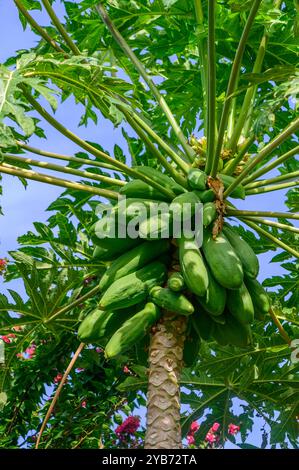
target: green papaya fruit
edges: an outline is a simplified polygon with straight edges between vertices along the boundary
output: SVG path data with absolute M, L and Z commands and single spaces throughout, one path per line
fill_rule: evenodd
M 207 189 L 209 190 L 201 191 L 196 191 L 196 193 L 199 198 L 203 204 L 215 201 L 216 197 L 216 196 L 213 190 L 211 189 Z
M 131 306 L 143 301 L 147 298 L 150 289 L 155 286 L 163 284 L 166 280 L 167 276 L 167 268 L 163 263 L 156 261 L 151 263 L 133 273 L 127 275 L 113 282 L 104 293 L 99 302 L 99 308 L 106 310 L 115 310 Z
M 179 241 L 179 252 L 180 264 L 183 276 L 186 284 L 189 289 L 195 294 L 199 296 L 203 296 L 208 288 L 208 282 L 209 282 L 207 270 L 202 256 L 197 243 L 194 239 L 190 239 L 182 237 Z
M 247 289 L 245 284 L 243 283 L 239 289 L 227 291 L 227 308 L 232 316 L 237 319 L 239 323 L 245 324 L 249 324 L 253 322 L 254 318 L 254 308 L 252 300 L 250 294 Z
M 133 309 L 127 310 L 117 311 L 117 313 L 110 311 L 106 311 L 95 309 L 86 316 L 81 323 L 78 330 L 78 338 L 80 342 L 89 343 L 93 343 L 104 342 L 108 340 L 112 335 L 119 327 L 121 323 L 125 321 L 135 313 L 131 310 Z
M 213 330 L 213 337 L 219 345 L 224 346 L 228 345 L 229 344 L 229 340 L 226 333 L 225 325 L 217 324 L 215 322 L 215 326 Z
M 186 298 L 183 294 L 174 292 L 167 288 L 163 288 L 158 286 L 154 286 L 150 291 L 150 298 L 156 305 L 169 311 L 180 315 L 189 316 L 194 312 L 194 308 L 190 301 Z
M 218 324 L 223 325 L 226 323 L 226 315 L 223 314 L 218 316 L 214 316 L 209 314 L 214 322 Z
M 115 243 L 127 239 L 136 239 L 138 235 L 138 230 L 135 230 L 133 234 L 129 233 L 128 227 L 135 222 L 136 224 L 145 219 L 150 213 L 154 213 L 160 208 L 167 211 L 168 205 L 166 202 L 152 200 L 132 198 L 121 199 L 118 204 L 114 206 L 109 214 L 104 216 L 95 223 L 93 225 L 90 230 L 93 242 L 97 245 L 107 249 L 113 248 Z
M 170 177 L 156 169 L 146 166 L 138 166 L 133 168 L 140 174 L 146 175 L 154 181 L 162 185 L 173 192 L 176 196 L 186 191 L 184 187 L 177 183 Z
M 240 184 L 230 193 L 229 197 L 240 199 L 242 199 L 244 200 L 246 196 L 245 188 Z M 225 189 L 227 189 L 235 180 L 235 178 L 231 176 L 223 174 L 218 174 L 217 176 L 220 178 L 223 183 Z
M 217 324 L 214 333 L 214 337 L 219 344 L 224 345 L 224 343 L 232 345 L 238 347 L 245 348 L 251 345 L 252 339 L 252 335 L 250 325 L 241 324 L 234 318 L 229 315 L 226 315 L 226 323 L 223 325 Z
M 134 315 L 123 324 L 113 335 L 107 344 L 105 350 L 105 356 L 107 359 L 111 359 L 119 355 L 124 353 L 131 348 L 146 335 L 152 325 L 157 322 L 160 316 L 160 310 L 156 305 L 151 302 L 148 302 L 141 311 Z
M 242 286 L 243 278 L 243 270 L 241 262 L 230 243 L 223 234 L 219 234 L 214 241 L 212 234 L 207 230 L 203 230 L 203 243 L 202 248 L 207 262 L 215 279 L 219 284 L 228 289 L 237 289 Z
M 217 214 L 216 206 L 214 202 L 207 202 L 209 203 L 205 203 L 203 207 L 203 223 L 204 227 L 210 226 L 209 225 L 213 222 L 214 222 L 217 217 L 218 213 Z
M 196 193 L 197 192 L 191 191 L 193 192 L 188 192 L 180 195 L 173 199 L 172 203 L 170 204 L 169 209 L 172 214 L 174 219 L 184 221 L 189 220 L 195 213 L 201 203 L 199 198 Z
M 270 299 L 267 293 L 263 287 L 256 279 L 251 279 L 245 276 L 245 284 L 248 290 L 252 300 L 254 308 L 254 316 L 259 320 L 263 320 L 265 315 L 267 315 L 271 307 L 270 303 Z
M 188 182 L 188 183 L 191 189 L 199 190 L 201 191 L 206 190 L 207 176 L 204 172 L 199 169 L 195 168 L 194 168 L 189 171 L 187 178 Z
M 159 256 L 168 251 L 170 245 L 168 240 L 160 240 L 153 242 L 145 242 L 141 244 L 129 251 L 124 253 L 111 263 L 111 264 L 100 280 L 99 286 L 102 291 L 106 288 L 113 282 L 131 273 L 140 269 Z
M 228 240 L 234 249 L 242 264 L 244 273 L 249 277 L 253 279 L 256 278 L 259 272 L 259 262 L 257 257 L 252 249 L 245 240 L 243 240 L 235 230 L 229 224 L 225 224 L 223 228 L 223 232 L 225 236 Z
M 119 193 L 126 196 L 128 198 L 134 198 L 149 199 L 163 201 L 170 201 L 171 198 L 160 192 L 156 189 L 141 180 L 137 179 L 129 182 L 124 186 L 120 189 Z
M 93 253 L 93 259 L 101 261 L 111 261 L 118 257 L 121 254 L 135 247 L 141 243 L 141 238 L 132 239 L 128 238 L 111 240 L 110 238 L 110 245 L 105 248 L 101 246 L 96 246 Z
M 208 275 L 208 286 L 205 293 L 202 297 L 196 297 L 201 306 L 210 314 L 214 316 L 218 316 L 222 314 L 224 310 L 226 302 L 226 289 L 217 282 L 212 274 L 210 269 L 206 267 Z
M 185 284 L 183 276 L 179 272 L 175 272 L 169 277 L 167 285 L 168 285 L 169 289 L 175 292 L 178 292 L 183 290 L 185 286 Z
M 141 222 L 139 226 L 139 238 L 153 241 L 155 240 L 169 238 L 172 236 L 172 218 L 171 213 L 168 212 L 150 217 Z
M 200 308 L 196 310 L 196 312 L 191 317 L 191 321 L 194 328 L 194 329 L 197 333 L 203 340 L 208 341 L 211 339 L 215 326 L 216 325 L 208 314 L 201 308 Z

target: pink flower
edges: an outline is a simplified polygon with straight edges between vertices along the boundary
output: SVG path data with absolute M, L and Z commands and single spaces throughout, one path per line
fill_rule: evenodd
M 82 372 L 86 369 L 84 368 L 78 368 L 77 367 L 76 372 Z
M 26 350 L 26 353 L 28 350 L 28 353 L 31 353 L 36 350 L 36 346 L 33 342 Z
M 36 350 L 36 346 L 37 345 L 33 344 L 32 345 L 28 347 L 25 351 L 25 352 L 28 356 L 28 359 L 32 359 L 34 357 Z
M 210 431 L 209 431 L 206 436 L 205 439 L 205 440 L 211 444 L 215 442 L 216 440 L 216 436 Z
M 0 275 L 3 274 L 6 268 L 6 266 L 8 262 L 6 259 L 0 259 Z
M 15 325 L 17 326 L 13 326 L 12 329 L 12 330 L 17 331 L 15 332 L 22 331 L 23 330 L 23 326 L 19 325 Z
M 229 424 L 228 427 L 228 433 L 232 435 L 233 435 L 237 434 L 240 430 L 240 426 L 232 424 Z
M 7 335 L 2 335 L 1 337 L 2 341 L 8 344 L 11 342 Z
M 53 380 L 55 384 L 59 383 L 62 379 L 63 378 L 63 374 L 62 373 L 58 373 L 54 378 Z
M 123 372 L 127 374 L 131 373 L 130 372 L 129 368 L 126 366 L 123 367 Z
M 81 407 L 86 408 L 87 404 L 88 403 L 84 400 L 81 404 Z
M 103 349 L 99 347 L 97 347 L 96 350 L 96 352 L 100 354 L 103 353 Z
M 21 359 L 23 359 L 23 354 L 21 353 L 17 353 L 16 356 L 17 357 Z
M 188 446 L 189 445 L 191 445 L 195 443 L 195 440 L 192 434 L 191 434 L 187 435 Z
M 120 436 L 124 434 L 135 434 L 137 430 L 140 425 L 140 418 L 138 417 L 132 416 L 127 417 L 124 422 L 116 428 L 115 433 Z
M 190 426 L 190 430 L 192 434 L 193 433 L 197 432 L 200 427 L 200 425 L 197 421 L 193 421 Z
M 212 427 L 211 426 L 210 432 L 213 433 L 217 432 L 220 427 L 220 424 L 217 422 L 215 422 Z
M 8 344 L 10 344 L 11 343 L 13 338 L 16 338 L 16 335 L 12 333 L 10 333 L 6 335 L 2 335 L 0 338 L 4 342 Z

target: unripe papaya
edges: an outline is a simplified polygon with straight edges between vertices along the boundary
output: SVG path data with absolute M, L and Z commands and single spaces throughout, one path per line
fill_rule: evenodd
M 123 324 L 113 335 L 107 344 L 105 350 L 105 356 L 107 359 L 111 359 L 119 355 L 124 353 L 128 350 L 135 344 L 143 338 L 153 324 L 156 323 L 160 316 L 160 310 L 156 305 L 151 302 L 148 302 L 141 311 L 134 315 Z
M 194 307 L 191 303 L 183 294 L 174 292 L 167 288 L 163 288 L 158 286 L 154 286 L 150 291 L 150 297 L 153 302 L 160 307 L 177 314 L 187 316 L 191 315 L 194 311 Z
M 127 226 L 130 221 L 136 221 L 144 220 L 150 212 L 158 210 L 158 205 L 164 209 L 168 207 L 166 202 L 152 200 L 132 198 L 122 199 L 122 200 L 112 208 L 109 215 L 104 216 L 95 223 L 93 225 L 90 230 L 93 242 L 98 246 L 109 249 L 114 247 L 115 243 L 121 242 L 128 238 L 132 241 L 133 237 L 128 234 Z M 137 230 L 134 234 L 136 241 L 137 234 Z
M 196 191 L 196 193 L 202 203 L 204 204 L 206 203 L 215 201 L 216 197 L 216 196 L 213 190 L 211 189 L 207 189 L 209 190 L 201 191 Z
M 156 189 L 141 180 L 137 179 L 129 182 L 124 186 L 120 189 L 119 193 L 129 198 L 133 198 L 150 199 L 154 200 L 155 199 L 161 201 L 170 201 L 171 198 L 160 192 Z
M 171 213 L 167 212 L 161 214 L 150 217 L 141 222 L 139 226 L 139 237 L 143 239 L 155 241 L 154 240 L 169 238 L 172 236 L 172 218 Z
M 176 197 L 173 200 L 169 207 L 170 212 L 173 212 L 173 219 L 180 219 L 181 221 L 188 220 L 194 215 L 198 207 L 201 202 L 196 192 L 192 191 L 193 192 L 187 192 Z
M 207 202 L 209 203 L 205 203 L 203 207 L 203 223 L 204 227 L 206 227 L 210 225 L 215 220 L 217 216 L 217 212 L 216 208 L 215 203 L 211 202 Z
M 233 290 L 229 290 L 227 293 L 227 308 L 233 317 L 237 319 L 239 323 L 245 324 L 249 324 L 253 322 L 254 318 L 254 308 L 252 300 L 250 294 L 247 289 L 244 283 L 239 289 Z
M 127 275 L 113 282 L 104 293 L 99 303 L 99 308 L 106 310 L 115 310 L 131 306 L 143 301 L 147 298 L 149 290 L 153 287 L 164 283 L 167 276 L 167 270 L 165 265 L 160 262 L 156 261 L 147 265 L 141 269 L 133 273 Z
M 212 234 L 207 230 L 203 230 L 203 243 L 202 248 L 207 262 L 215 279 L 219 284 L 228 289 L 237 289 L 242 286 L 243 278 L 243 271 L 241 262 L 228 240 L 220 233 L 214 241 Z
M 169 289 L 175 292 L 178 292 L 184 289 L 185 285 L 184 279 L 180 272 L 175 272 L 169 277 L 167 285 L 168 285 Z
M 138 166 L 133 168 L 140 174 L 146 175 L 154 181 L 162 185 L 173 192 L 176 196 L 186 191 L 184 187 L 177 183 L 170 177 L 156 169 L 146 166 Z
M 133 309 L 114 312 L 95 309 L 84 318 L 79 327 L 78 332 L 78 338 L 81 342 L 88 343 L 96 343 L 100 341 L 105 342 L 108 340 L 119 327 L 120 324 L 130 318 L 134 313 Z
M 199 296 L 203 296 L 207 290 L 209 281 L 207 270 L 202 256 L 197 243 L 194 239 L 189 239 L 182 237 L 179 241 L 179 252 L 180 264 L 183 276 L 186 284 L 189 289 L 195 294 Z
M 251 344 L 252 340 L 252 335 L 250 325 L 241 324 L 234 318 L 227 314 L 226 317 L 226 323 L 223 325 L 216 325 L 214 333 L 215 338 L 220 344 L 224 345 L 224 341 L 228 344 L 242 348 L 246 348 Z M 221 339 L 223 342 L 220 343 L 219 339 Z
M 254 314 L 257 319 L 263 320 L 265 315 L 269 313 L 270 307 L 270 299 L 267 293 L 263 287 L 256 279 L 251 279 L 245 276 L 245 284 L 251 296 L 254 308 Z
M 242 199 L 244 200 L 246 196 L 245 189 L 240 183 L 230 194 L 229 197 L 240 199 Z M 225 189 L 227 189 L 235 180 L 235 178 L 231 176 L 223 174 L 218 174 L 217 176 L 220 178 L 223 183 Z
M 214 278 L 209 268 L 207 268 L 208 278 L 208 286 L 205 293 L 202 297 L 196 297 L 202 307 L 210 314 L 214 316 L 218 316 L 222 314 L 224 310 L 226 302 L 226 289 L 217 282 Z
M 219 345 L 224 346 L 228 345 L 229 344 L 229 340 L 227 336 L 226 331 L 224 328 L 224 325 L 216 324 L 216 322 L 213 331 L 213 337 Z
M 129 251 L 124 253 L 114 261 L 111 264 L 100 280 L 99 286 L 102 291 L 113 282 L 143 267 L 151 261 L 167 251 L 169 248 L 169 240 L 160 240 L 155 242 L 145 242 Z
M 197 333 L 203 340 L 207 341 L 211 339 L 215 326 L 215 324 L 209 315 L 202 309 L 197 309 L 195 313 L 191 317 L 191 321 L 194 328 Z
M 216 316 L 210 315 L 213 321 L 218 324 L 223 325 L 226 323 L 226 315 L 222 314 L 223 315 Z
M 190 188 L 202 191 L 207 189 L 206 186 L 207 180 L 207 176 L 204 172 L 199 169 L 195 168 L 194 168 L 189 171 L 187 178 Z
M 235 230 L 229 224 L 225 224 L 223 228 L 223 232 L 226 237 L 234 249 L 240 260 L 242 264 L 244 273 L 249 277 L 253 279 L 257 277 L 259 270 L 259 262 L 257 257 L 252 249 L 245 240 L 243 240 Z
M 121 254 L 135 247 L 141 243 L 141 239 L 139 238 L 134 239 L 128 238 L 122 239 L 110 239 L 110 246 L 108 247 L 96 246 L 93 253 L 93 259 L 101 261 L 111 261 L 118 257 Z

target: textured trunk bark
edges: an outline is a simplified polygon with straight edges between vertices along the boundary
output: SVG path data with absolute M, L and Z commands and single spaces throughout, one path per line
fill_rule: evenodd
M 180 449 L 182 446 L 182 442 L 180 420 L 180 377 L 183 364 L 183 351 L 187 321 L 186 317 L 175 315 L 169 312 L 166 312 L 152 334 L 149 355 L 149 377 L 147 401 L 147 427 L 145 441 L 145 449 Z

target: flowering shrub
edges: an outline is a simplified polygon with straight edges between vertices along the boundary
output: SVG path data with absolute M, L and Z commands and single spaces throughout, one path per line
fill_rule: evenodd
M 220 427 L 220 424 L 217 422 L 215 422 L 211 428 L 211 432 L 215 433 L 216 432 L 217 432 Z
M 16 356 L 17 357 L 20 359 L 33 359 L 35 355 L 36 350 L 36 346 L 35 344 L 31 344 L 28 348 L 27 347 L 24 353 L 17 353 Z
M 229 424 L 228 429 L 228 433 L 232 435 L 233 435 L 237 434 L 240 430 L 240 426 L 232 424 Z
M 4 274 L 4 272 L 5 272 L 8 261 L 7 259 L 0 259 L 0 275 Z
M 219 436 L 220 424 L 215 421 L 206 434 L 202 443 L 197 447 L 203 448 L 207 448 L 212 449 L 224 447 L 223 446 L 226 439 L 225 437 L 221 439 L 220 434 Z M 187 436 L 187 440 L 188 446 L 192 446 L 195 447 L 195 433 L 200 429 L 200 424 L 196 421 L 191 423 L 189 432 Z M 237 434 L 240 430 L 240 426 L 231 423 L 228 425 L 227 432 L 228 434 L 233 435 Z
M 119 424 L 115 430 L 115 433 L 118 439 L 114 443 L 117 448 L 138 448 L 143 447 L 143 442 L 141 437 L 141 433 L 137 432 L 140 425 L 140 418 L 136 416 L 129 416 L 120 424 Z
M 12 333 L 8 333 L 10 334 L 0 336 L 0 340 L 1 338 L 4 343 L 10 344 L 15 337 L 16 339 L 16 335 Z
M 140 425 L 140 418 L 138 417 L 132 416 L 127 417 L 124 422 L 116 428 L 115 432 L 118 436 L 126 434 L 131 434 L 131 435 L 135 434 Z
M 54 378 L 53 380 L 55 384 L 59 383 L 62 379 L 63 378 L 63 374 L 62 373 L 58 373 Z
M 199 430 L 200 426 L 198 422 L 196 421 L 195 421 L 191 423 L 189 432 L 187 436 L 187 439 L 188 445 L 194 445 L 195 443 L 195 441 L 194 434 Z

